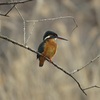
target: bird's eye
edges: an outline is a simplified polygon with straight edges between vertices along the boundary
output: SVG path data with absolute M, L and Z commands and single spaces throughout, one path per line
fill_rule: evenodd
M 55 37 L 58 37 L 57 33 L 56 35 L 55 33 Z

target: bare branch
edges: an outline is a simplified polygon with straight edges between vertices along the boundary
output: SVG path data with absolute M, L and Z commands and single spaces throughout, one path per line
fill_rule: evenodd
M 36 23 L 34 22 L 32 26 L 33 26 L 32 29 L 32 30 L 27 39 L 25 44 L 26 46 L 28 42 L 31 37 L 32 34 L 34 30 L 34 27 Z
M 75 74 L 75 73 L 80 71 L 81 70 L 85 68 L 89 65 L 95 61 L 100 58 L 100 55 L 97 56 L 93 59 L 87 63 L 87 64 L 82 67 L 71 72 L 71 74 Z
M 71 33 L 73 33 L 73 32 L 78 26 L 76 21 L 75 18 L 72 18 L 75 24 L 75 27 L 73 28 Z
M 74 19 L 74 17 L 70 16 L 61 16 L 59 17 L 49 18 L 36 20 L 28 20 L 25 22 L 40 22 L 47 21 L 51 21 L 63 19 L 69 18 Z
M 24 18 L 18 9 L 16 5 L 15 7 L 22 20 L 26 20 Z
M 32 1 L 34 0 L 26 0 L 24 1 L 17 1 L 13 2 L 15 1 L 12 2 L 0 3 L 0 5 L 10 5 L 15 4 L 4 14 L 0 14 L 0 16 L 10 17 L 8 15 L 15 6 L 16 4 L 20 4 Z
M 14 4 L 5 14 L 0 14 L 2 16 L 10 17 L 8 15 L 15 6 Z
M 8 11 L 5 15 L 6 17 L 8 15 L 15 6 L 14 4 Z
M 8 38 L 9 37 L 1 36 L 0 34 L 0 38 L 12 43 L 25 49 L 40 55 L 44 57 L 47 61 L 54 65 L 54 67 L 55 67 L 69 76 L 76 82 L 82 92 L 86 95 L 87 95 L 83 89 L 82 88 L 80 84 L 74 77 L 75 76 L 73 76 L 69 73 L 63 69 L 53 62 L 51 62 L 51 60 L 44 56 L 40 53 L 28 47 L 29 46 L 24 46 L 24 45 L 17 42 Z
M 73 78 L 75 77 L 73 76 L 68 72 L 64 70 L 64 69 L 60 67 L 56 64 L 53 62 L 51 62 L 55 67 L 63 72 L 71 77 L 77 84 L 81 90 L 86 96 L 87 94 L 85 92 L 82 88 L 80 84 L 76 79 L 77 78 Z
M 1 31 L 1 19 L 0 21 L 0 33 Z
M 9 16 L 4 14 L 0 14 L 0 16 L 2 16 L 9 17 Z
M 23 22 L 23 26 L 24 38 L 24 43 L 26 46 L 26 29 L 25 31 L 26 27 L 25 29 L 26 24 L 25 20 L 21 13 L 17 7 L 16 5 L 15 7 L 16 9 L 21 18 Z
M 16 4 L 20 4 L 32 1 L 34 0 L 23 0 L 25 1 L 20 1 L 8 2 L 0 3 L 0 5 L 9 5 Z
M 100 88 L 100 86 L 94 85 L 95 86 L 91 86 L 84 89 L 82 90 L 88 90 L 94 88 Z

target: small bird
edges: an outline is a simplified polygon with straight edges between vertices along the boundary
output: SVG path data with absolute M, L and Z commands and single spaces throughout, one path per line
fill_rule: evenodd
M 61 39 L 67 41 L 68 41 L 68 40 L 57 35 L 55 32 L 51 31 L 47 31 L 47 33 L 46 31 L 43 37 L 43 42 L 39 45 L 38 50 L 39 54 L 40 52 L 43 56 L 39 55 L 38 53 L 37 55 L 37 59 L 39 59 L 39 65 L 41 68 L 44 64 L 45 58 L 42 56 L 48 57 L 46 58 L 50 59 L 51 62 L 53 60 L 51 60 L 53 56 L 55 55 L 57 48 L 57 44 L 55 40 L 57 39 Z

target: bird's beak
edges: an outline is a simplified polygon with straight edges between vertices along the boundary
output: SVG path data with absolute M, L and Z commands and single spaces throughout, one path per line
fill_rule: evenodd
M 57 38 L 63 40 L 67 41 L 69 40 L 62 37 L 58 36 L 57 37 Z

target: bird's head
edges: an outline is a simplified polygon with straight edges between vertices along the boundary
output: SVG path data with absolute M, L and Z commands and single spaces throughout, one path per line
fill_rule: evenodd
M 46 31 L 43 37 L 43 40 L 52 39 L 57 39 L 55 38 L 63 40 L 68 41 L 68 40 L 57 35 L 55 32 L 51 31 L 47 31 L 47 33 Z

